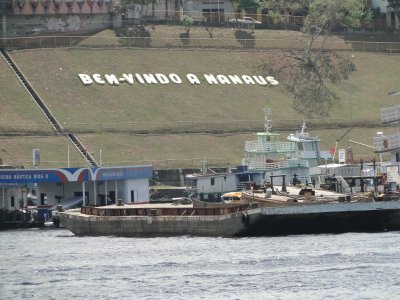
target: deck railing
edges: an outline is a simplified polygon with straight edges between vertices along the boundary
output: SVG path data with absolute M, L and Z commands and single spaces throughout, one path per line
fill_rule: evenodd
M 385 108 L 381 108 L 381 123 L 384 124 L 398 121 L 399 123 L 400 121 L 400 105 L 397 105 L 397 106 Z
M 393 135 L 382 136 L 376 137 L 373 138 L 374 146 L 376 152 L 384 152 L 394 150 L 398 148 L 400 148 L 400 133 Z
M 290 160 L 277 162 L 267 163 L 257 162 L 249 160 L 249 169 L 256 170 L 276 170 L 281 169 L 296 168 L 296 167 L 300 168 L 304 167 L 308 168 L 309 166 L 308 162 L 304 160 Z
M 258 141 L 246 141 L 245 144 L 245 151 L 248 152 L 253 152 L 268 153 L 266 152 L 275 153 L 280 153 L 295 152 L 296 150 L 296 144 L 293 142 L 282 142 L 278 141 L 274 142 L 261 143 Z
M 85 206 L 80 209 L 82 214 L 98 216 L 105 217 L 116 216 L 120 217 L 135 216 L 209 216 L 224 215 L 233 213 L 237 213 L 245 210 L 248 208 L 248 204 L 227 204 L 222 207 L 216 207 L 196 208 L 190 207 L 152 208 L 142 208 L 130 206 L 131 205 L 125 205 L 118 207 L 101 207 Z

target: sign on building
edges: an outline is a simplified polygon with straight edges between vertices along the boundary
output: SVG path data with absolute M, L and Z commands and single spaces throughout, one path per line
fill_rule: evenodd
M 35 166 L 39 166 L 40 164 L 40 149 L 32 149 L 33 159 L 33 165 Z
M 339 164 L 347 162 L 346 161 L 346 156 L 345 152 L 346 153 L 345 149 L 339 149 Z

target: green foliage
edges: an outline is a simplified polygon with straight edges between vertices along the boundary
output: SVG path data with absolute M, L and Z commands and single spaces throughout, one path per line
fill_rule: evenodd
M 362 20 L 371 20 L 373 13 L 369 8 L 369 4 L 368 0 L 312 0 L 308 7 L 308 14 L 303 28 L 303 32 L 313 35 L 329 34 L 334 27 L 346 27 L 359 28 Z
M 392 7 L 395 13 L 400 20 L 400 0 L 388 0 L 388 3 L 390 7 Z
M 260 0 L 239 0 L 238 3 L 238 9 L 242 9 L 246 11 L 247 12 L 255 12 L 261 5 L 261 4 Z
M 332 89 L 332 85 L 339 85 L 343 80 L 347 80 L 351 72 L 355 70 L 354 64 L 348 59 L 325 49 L 325 42 L 333 29 L 339 27 L 360 27 L 361 22 L 370 20 L 372 16 L 368 0 L 310 0 L 298 1 L 272 0 L 265 4 L 276 14 L 285 14 L 300 9 L 308 11 L 302 31 L 308 36 L 305 40 L 304 51 L 294 51 L 290 53 L 285 53 L 285 57 L 271 64 L 263 66 L 267 71 L 280 78 L 287 92 L 291 95 L 294 109 L 307 117 L 313 117 L 326 114 L 338 97 Z
M 183 25 L 184 27 L 185 25 L 185 29 L 187 32 L 188 35 L 190 30 L 190 29 L 194 22 L 192 17 L 187 15 L 184 15 L 181 20 L 181 21 Z
M 143 17 L 146 13 L 149 5 L 157 2 L 157 0 L 120 0 L 120 4 L 119 5 L 121 9 L 121 11 L 126 11 L 127 7 L 132 7 L 135 5 L 139 6 L 139 14 L 141 22 L 143 21 Z

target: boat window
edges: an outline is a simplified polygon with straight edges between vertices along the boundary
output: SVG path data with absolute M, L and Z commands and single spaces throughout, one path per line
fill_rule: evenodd
M 15 206 L 15 200 L 14 196 L 11 196 L 11 202 L 10 206 L 13 207 Z
M 303 144 L 303 143 L 298 143 L 298 150 L 302 151 L 303 149 L 304 151 Z
M 192 187 L 196 187 L 197 185 L 197 179 L 187 179 L 186 184 L 187 186 Z
M 135 202 L 135 193 L 134 192 L 136 191 L 132 190 L 131 191 L 131 199 L 130 200 L 132 203 Z
M 211 178 L 211 185 L 215 185 L 215 178 Z
M 312 148 L 313 150 L 317 150 L 317 142 L 313 142 L 312 144 Z

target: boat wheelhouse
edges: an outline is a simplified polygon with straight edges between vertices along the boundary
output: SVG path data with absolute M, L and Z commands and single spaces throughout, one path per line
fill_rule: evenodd
M 288 176 L 288 181 L 294 183 L 307 183 L 311 182 L 311 176 L 320 174 L 315 172 L 319 169 L 317 167 L 322 160 L 333 159 L 328 151 L 321 151 L 320 146 L 321 140 L 316 137 L 312 137 L 306 130 L 306 125 L 304 121 L 301 132 L 297 132 L 289 135 L 285 141 L 281 141 L 278 133 L 271 133 L 271 108 L 265 108 L 265 131 L 256 133 L 257 140 L 245 142 L 245 157 L 242 163 L 248 166 L 249 170 L 255 170 L 265 172 L 265 181 L 270 181 L 271 176 L 277 177 L 276 184 L 281 184 L 284 176 Z
M 373 140 L 374 144 L 375 153 L 380 154 L 385 153 L 390 155 L 390 165 L 387 165 L 384 171 L 387 175 L 386 183 L 388 183 L 390 190 L 398 190 L 400 183 L 400 172 L 399 174 L 400 166 L 400 105 L 392 107 L 384 108 L 381 109 L 381 123 L 386 124 L 397 123 L 397 133 L 390 135 L 385 135 L 380 131 Z

